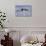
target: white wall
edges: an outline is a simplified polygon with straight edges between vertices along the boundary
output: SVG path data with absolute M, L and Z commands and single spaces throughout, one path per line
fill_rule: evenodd
M 38 31 L 46 31 L 46 27 L 45 29 L 46 25 L 46 0 L 31 0 L 33 1 L 29 0 L 0 0 L 0 9 L 5 12 L 6 12 L 6 13 L 8 20 L 7 24 L 5 25 L 8 27 L 14 27 L 13 29 L 21 31 L 26 31 L 24 30 L 28 31 L 27 30 L 35 31 L 33 30 Z M 15 7 L 17 3 L 23 3 L 21 4 L 26 3 L 30 3 L 28 4 L 32 3 L 32 17 L 16 17 L 15 14 Z M 27 28 L 15 28 L 16 27 L 29 27 Z M 30 27 L 31 27 L 31 28 L 30 29 Z M 43 27 L 44 27 L 44 28 L 43 29 Z
M 29 0 L 0 0 L 0 8 L 1 10 L 6 12 L 6 14 L 8 17 L 8 21 L 7 26 L 12 27 L 46 27 L 46 0 L 31 0 L 33 1 Z M 18 3 L 32 3 L 32 17 L 16 17 L 15 14 L 15 5 Z
M 33 0 L 33 4 L 32 2 L 33 6 L 32 9 L 33 7 L 33 12 L 32 25 L 34 26 L 38 26 L 43 27 L 41 26 L 46 27 L 46 0 Z
M 16 4 L 21 3 L 23 4 L 23 3 L 29 3 L 30 4 L 31 3 L 31 0 L 29 0 L 27 1 L 27 0 L 2 0 L 0 1 L 0 8 L 2 11 L 5 11 L 8 17 L 8 24 L 7 25 L 9 27 L 23 26 L 24 25 L 25 26 L 26 23 L 27 25 L 31 23 L 30 21 L 31 20 L 31 17 L 17 17 L 15 16 L 15 6 L 16 6 Z M 30 22 L 30 23 L 29 23 Z

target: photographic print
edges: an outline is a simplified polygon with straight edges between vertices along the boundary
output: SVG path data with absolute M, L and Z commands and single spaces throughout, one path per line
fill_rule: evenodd
M 16 16 L 19 17 L 32 17 L 32 5 L 16 5 Z

